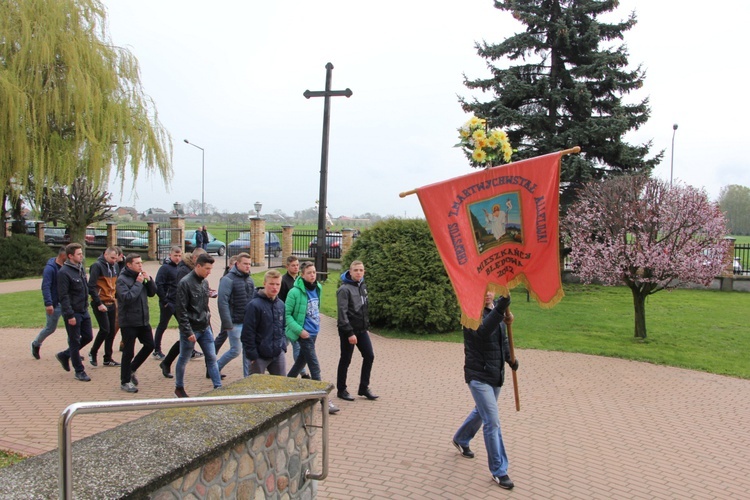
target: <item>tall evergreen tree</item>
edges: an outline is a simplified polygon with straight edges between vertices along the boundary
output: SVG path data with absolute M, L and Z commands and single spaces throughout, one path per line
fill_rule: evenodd
M 141 87 L 137 59 L 128 51 L 113 45 L 106 31 L 106 9 L 100 0 L 5 0 L 0 3 L 0 188 L 4 208 L 6 199 L 14 200 L 33 183 L 36 197 L 52 185 L 72 186 L 76 179 L 85 178 L 95 189 L 105 184 L 113 167 L 116 176 L 122 180 L 128 171 L 134 180 L 143 169 L 158 173 L 167 181 L 171 174 L 171 138 L 159 122 L 152 102 Z
M 486 60 L 492 77 L 465 81 L 466 87 L 495 95 L 491 101 L 459 99 L 463 109 L 487 120 L 488 127 L 501 127 L 507 130 L 512 146 L 517 149 L 513 160 L 528 158 L 580 145 L 582 149 L 581 155 L 569 155 L 563 159 L 561 178 L 563 188 L 561 203 L 566 207 L 575 196 L 575 192 L 584 182 L 603 178 L 612 173 L 639 171 L 647 173 L 662 159 L 662 152 L 648 159 L 651 142 L 634 146 L 623 141 L 624 134 L 643 125 L 651 115 L 647 98 L 631 104 L 622 99 L 629 93 L 643 86 L 644 74 L 640 66 L 629 71 L 626 47 L 620 43 L 624 33 L 636 24 L 634 13 L 624 21 L 612 24 L 604 22 L 599 18 L 619 6 L 618 0 L 495 0 L 495 8 L 508 12 L 527 27 L 525 31 L 511 36 L 499 44 L 476 43 L 478 54 Z

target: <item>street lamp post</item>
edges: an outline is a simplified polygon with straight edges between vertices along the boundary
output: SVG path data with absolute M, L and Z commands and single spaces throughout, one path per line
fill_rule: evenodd
M 259 219 L 262 206 L 262 203 L 258 201 L 257 200 L 254 204 L 254 206 L 256 213 L 256 215 Z
M 202 154 L 202 176 L 201 199 L 201 214 L 202 222 L 205 222 L 205 160 L 205 149 L 195 144 L 190 142 L 186 139 L 183 141 L 188 144 L 201 150 Z
M 672 145 L 671 149 L 670 182 L 670 188 L 672 187 L 673 175 L 674 153 L 674 143 L 676 131 L 678 128 L 678 124 L 674 124 L 673 126 L 673 130 Z

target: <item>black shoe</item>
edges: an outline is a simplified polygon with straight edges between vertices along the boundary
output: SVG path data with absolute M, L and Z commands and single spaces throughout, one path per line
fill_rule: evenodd
M 131 382 L 136 386 L 140 385 L 139 384 L 138 380 L 134 371 L 131 374 Z
M 34 341 L 33 340 L 31 344 L 31 348 L 32 356 L 39 361 L 40 357 L 39 350 L 40 352 L 40 346 Z
M 226 375 L 220 373 L 220 377 L 222 380 L 226 378 Z M 206 372 L 206 379 L 210 379 L 211 378 L 208 372 Z
M 347 391 L 340 391 L 337 393 L 337 397 L 344 400 L 349 401 L 353 401 L 356 399 Z
M 121 341 L 119 345 L 119 352 L 123 352 L 124 348 L 124 341 Z
M 152 354 L 152 356 L 156 359 L 161 360 L 165 359 L 166 356 L 160 351 L 159 350 L 155 350 Z
M 203 357 L 205 355 L 201 352 L 196 350 L 193 350 L 193 352 L 191 356 L 191 359 L 194 359 Z
M 87 375 L 85 371 L 81 371 L 83 372 L 76 372 L 75 374 L 75 378 L 80 381 L 87 382 L 91 381 L 91 378 Z
M 121 364 L 111 359 L 105 359 L 102 364 L 105 366 L 117 367 L 121 366 Z
M 174 392 L 177 397 L 180 398 L 185 398 L 189 397 L 185 391 L 184 388 L 180 387 L 176 387 Z
M 91 352 L 89 352 L 88 356 L 90 364 L 95 367 L 99 366 L 98 365 L 97 360 L 97 356 L 95 353 Z
M 476 456 L 475 455 L 470 449 L 468 446 L 463 446 L 458 443 L 454 439 L 452 442 L 462 456 L 466 458 L 472 459 Z
M 162 361 L 159 366 L 160 366 L 162 373 L 165 378 L 173 378 L 173 376 L 170 372 L 169 366 L 168 368 L 163 361 Z
M 511 480 L 508 475 L 500 476 L 494 476 L 493 474 L 493 480 L 501 487 L 505 489 L 511 489 L 514 487 L 514 483 Z
M 376 400 L 379 396 L 372 393 L 369 388 L 366 389 L 358 391 L 358 395 L 366 397 L 369 400 Z
M 307 373 L 302 373 L 301 376 L 302 379 L 311 379 L 311 376 Z
M 63 353 L 58 353 L 54 356 L 59 362 L 62 366 L 63 369 L 68 372 L 70 371 L 70 361 L 69 357 L 65 357 Z

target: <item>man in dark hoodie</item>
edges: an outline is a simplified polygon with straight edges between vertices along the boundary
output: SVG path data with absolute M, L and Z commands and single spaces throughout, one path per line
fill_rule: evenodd
M 250 368 L 249 362 L 245 362 L 241 340 L 241 335 L 246 306 L 253 299 L 255 289 L 253 280 L 250 274 L 251 264 L 251 256 L 245 252 L 238 254 L 234 265 L 220 281 L 218 293 L 218 306 L 221 322 L 221 330 L 227 332 L 230 344 L 230 349 L 218 361 L 219 372 L 232 360 L 239 356 L 243 362 L 243 376 L 248 377 Z
M 83 263 L 84 259 L 82 247 L 79 243 L 72 243 L 66 246 L 66 261 L 59 271 L 57 276 L 58 294 L 68 337 L 69 348 L 56 354 L 56 358 L 60 363 L 65 371 L 70 371 L 70 363 L 72 362 L 77 380 L 87 382 L 91 380 L 86 373 L 80 357 L 80 349 L 87 345 L 93 338 L 92 324 L 88 309 L 88 287 Z
M 354 401 L 354 397 L 348 392 L 346 383 L 348 371 L 355 345 L 358 348 L 363 358 L 358 394 L 370 400 L 374 400 L 380 397 L 371 392 L 369 386 L 372 367 L 374 360 L 374 353 L 368 330 L 369 326 L 368 309 L 368 294 L 364 279 L 365 270 L 364 265 L 361 261 L 352 261 L 349 270 L 341 275 L 342 284 L 337 291 L 337 297 L 338 319 L 337 323 L 340 340 L 340 357 L 337 376 L 337 397 L 349 401 Z
M 55 332 L 61 315 L 61 310 L 57 285 L 57 275 L 60 269 L 65 262 L 66 258 L 65 247 L 60 247 L 57 257 L 53 257 L 49 259 L 43 271 L 43 275 L 41 287 L 46 314 L 47 321 L 45 326 L 31 343 L 32 356 L 36 359 L 40 359 L 40 349 L 42 344 L 46 338 Z
M 277 298 L 281 287 L 281 274 L 275 270 L 268 270 L 264 277 L 264 287 L 258 290 L 253 300 L 248 303 L 245 311 L 241 339 L 245 355 L 251 362 L 250 369 L 250 374 L 263 374 L 267 369 L 270 375 L 286 376 L 285 354 L 286 350 L 285 321 L 285 309 L 284 302 Z
M 117 318 L 117 307 L 115 295 L 116 280 L 119 273 L 119 267 L 117 263 L 119 255 L 117 249 L 109 246 L 90 268 L 88 287 L 93 311 L 99 325 L 99 329 L 88 356 L 90 364 L 95 367 L 98 365 L 97 358 L 98 350 L 104 343 L 104 353 L 103 366 L 120 366 L 120 363 L 113 360 L 113 344 L 115 336 L 115 325 Z
M 488 291 L 485 296 L 485 308 L 482 322 L 476 330 L 463 327 L 465 357 L 464 374 L 472 396 L 475 402 L 475 406 L 455 434 L 452 443 L 464 458 L 474 458 L 474 454 L 469 447 L 469 443 L 482 426 L 490 471 L 494 481 L 503 489 L 511 489 L 515 486 L 508 475 L 508 460 L 502 437 L 497 401 L 504 381 L 504 365 L 506 361 L 514 371 L 518 369 L 518 359 L 511 363 L 509 346 L 504 322 L 510 324 L 514 319 L 509 310 L 510 296 L 500 298 L 494 303 L 494 292 Z
M 150 319 L 148 298 L 156 295 L 156 287 L 154 281 L 143 268 L 142 258 L 139 254 L 131 253 L 126 256 L 124 271 L 120 273 L 116 284 L 119 313 L 119 323 L 125 345 L 123 350 L 121 372 L 121 390 L 132 393 L 138 392 L 138 380 L 135 373 L 152 351 L 154 345 Z M 136 339 L 143 345 L 134 359 L 134 351 Z
M 163 263 L 159 269 L 155 278 L 157 293 L 159 297 L 160 319 L 155 332 L 153 357 L 162 361 L 165 357 L 161 349 L 162 338 L 171 318 L 174 316 L 176 308 L 176 292 L 179 281 L 180 268 L 178 267 L 182 260 L 182 250 L 180 246 L 172 246 L 168 257 L 164 259 Z
M 195 260 L 195 268 L 179 282 L 177 292 L 177 308 L 176 313 L 179 325 L 180 339 L 180 353 L 176 364 L 175 396 L 183 398 L 188 396 L 184 388 L 184 378 L 185 368 L 192 355 L 195 343 L 200 344 L 205 356 L 206 367 L 215 389 L 222 386 L 214 349 L 214 340 L 210 324 L 209 295 L 209 286 L 206 278 L 210 275 L 215 260 L 206 253 L 201 253 Z

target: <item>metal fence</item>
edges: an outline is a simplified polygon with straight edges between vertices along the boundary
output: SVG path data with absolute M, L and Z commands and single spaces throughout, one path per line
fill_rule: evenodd
M 735 244 L 733 269 L 735 275 L 743 275 L 745 276 L 750 275 L 750 244 Z

